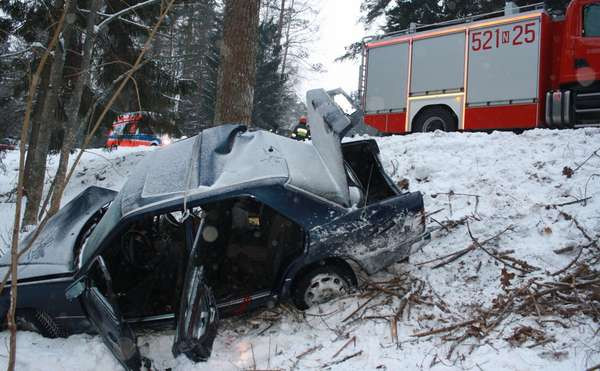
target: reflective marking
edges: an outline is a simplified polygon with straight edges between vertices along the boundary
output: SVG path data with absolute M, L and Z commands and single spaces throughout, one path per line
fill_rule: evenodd
M 464 94 L 462 91 L 461 93 L 457 93 L 439 94 L 427 95 L 423 96 L 409 97 L 409 100 L 420 100 L 438 98 L 444 98 L 458 96 L 463 96 Z

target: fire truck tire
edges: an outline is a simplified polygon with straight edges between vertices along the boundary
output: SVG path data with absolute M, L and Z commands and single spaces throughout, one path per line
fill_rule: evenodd
M 415 120 L 415 123 L 413 128 L 413 132 L 432 132 L 436 130 L 440 130 L 448 132 L 457 131 L 457 121 L 453 114 L 448 109 L 441 107 L 431 107 L 419 113 Z

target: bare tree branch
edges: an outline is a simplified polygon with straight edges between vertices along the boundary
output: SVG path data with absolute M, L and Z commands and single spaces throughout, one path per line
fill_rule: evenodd
M 13 371 L 15 367 L 16 353 L 16 327 L 15 316 L 17 297 L 17 282 L 18 278 L 17 271 L 19 257 L 23 255 L 33 244 L 35 240 L 49 219 L 49 215 L 45 216 L 26 247 L 19 251 L 18 244 L 23 193 L 25 146 L 20 146 L 19 173 L 17 188 L 17 197 L 14 224 L 12 233 L 11 252 L 11 270 L 5 276 L 0 286 L 1 293 L 9 277 L 11 278 L 11 294 L 10 307 L 7 316 L 8 326 L 11 332 L 10 343 L 10 352 L 8 366 L 8 371 Z M 73 173 L 85 149 L 89 144 L 105 116 L 129 80 L 142 63 L 143 57 L 149 49 L 152 39 L 176 0 L 170 0 L 165 7 L 150 34 L 133 66 L 122 81 L 99 117 L 92 131 L 85 139 L 84 143 L 67 176 L 65 182 L 67 184 Z M 21 133 L 21 143 L 27 142 L 33 99 L 40 77 L 41 73 L 51 51 L 57 44 L 65 20 L 66 12 L 63 12 L 56 28 L 54 35 L 33 76 L 29 89 L 24 121 Z M 68 8 L 69 0 L 66 0 L 65 8 Z
M 43 55 L 30 83 L 28 94 L 24 120 L 21 132 L 21 140 L 19 162 L 19 172 L 17 184 L 17 195 L 11 245 L 11 284 L 10 307 L 7 316 L 7 320 L 10 331 L 10 351 L 7 369 L 10 371 L 14 370 L 16 359 L 16 324 L 15 317 L 17 298 L 17 284 L 18 276 L 17 272 L 18 264 L 18 248 L 21 212 L 23 195 L 25 148 L 28 138 L 28 132 L 31 116 L 33 100 L 44 67 L 51 52 L 58 43 L 59 36 L 63 28 L 66 15 L 66 11 L 63 11 L 48 47 Z M 65 10 L 68 6 L 69 0 L 65 1 Z
M 116 19 L 117 19 L 122 15 L 143 7 L 157 3 L 160 0 L 147 0 L 147 1 L 140 3 L 134 5 L 117 12 L 110 15 L 96 27 L 96 32 L 100 31 L 110 23 Z M 156 34 L 156 30 L 152 30 L 152 34 Z

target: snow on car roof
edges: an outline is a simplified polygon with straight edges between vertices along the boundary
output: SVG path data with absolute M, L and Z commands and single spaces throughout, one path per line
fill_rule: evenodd
M 243 187 L 279 184 L 291 186 L 325 199 L 339 204 L 343 202 L 339 194 L 339 186 L 335 183 L 323 158 L 311 143 L 300 142 L 262 130 L 248 131 L 244 125 L 227 124 L 205 130 L 198 135 L 153 152 L 142 161 L 134 171 L 122 191 L 121 211 L 123 216 L 142 208 L 176 198 L 183 198 L 185 193 L 191 199 L 199 199 L 235 190 Z

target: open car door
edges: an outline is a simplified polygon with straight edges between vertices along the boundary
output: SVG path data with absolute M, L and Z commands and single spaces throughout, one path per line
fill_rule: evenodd
M 121 314 L 112 286 L 112 282 L 109 271 L 102 257 L 98 255 L 81 280 L 73 284 L 67 291 L 67 298 L 79 297 L 86 314 L 88 318 L 102 337 L 105 343 L 113 354 L 127 370 L 139 370 L 141 366 L 141 358 L 137 347 L 135 334 L 124 320 Z
M 194 362 L 205 361 L 210 357 L 212 347 L 217 331 L 218 314 L 215 300 L 211 288 L 205 283 L 204 271 L 205 253 L 201 241 L 202 230 L 204 226 L 204 220 L 202 220 L 196 237 L 189 255 L 185 277 L 181 294 L 179 310 L 177 321 L 177 327 L 172 352 L 175 357 L 182 353 Z M 186 228 L 190 229 L 189 223 Z

